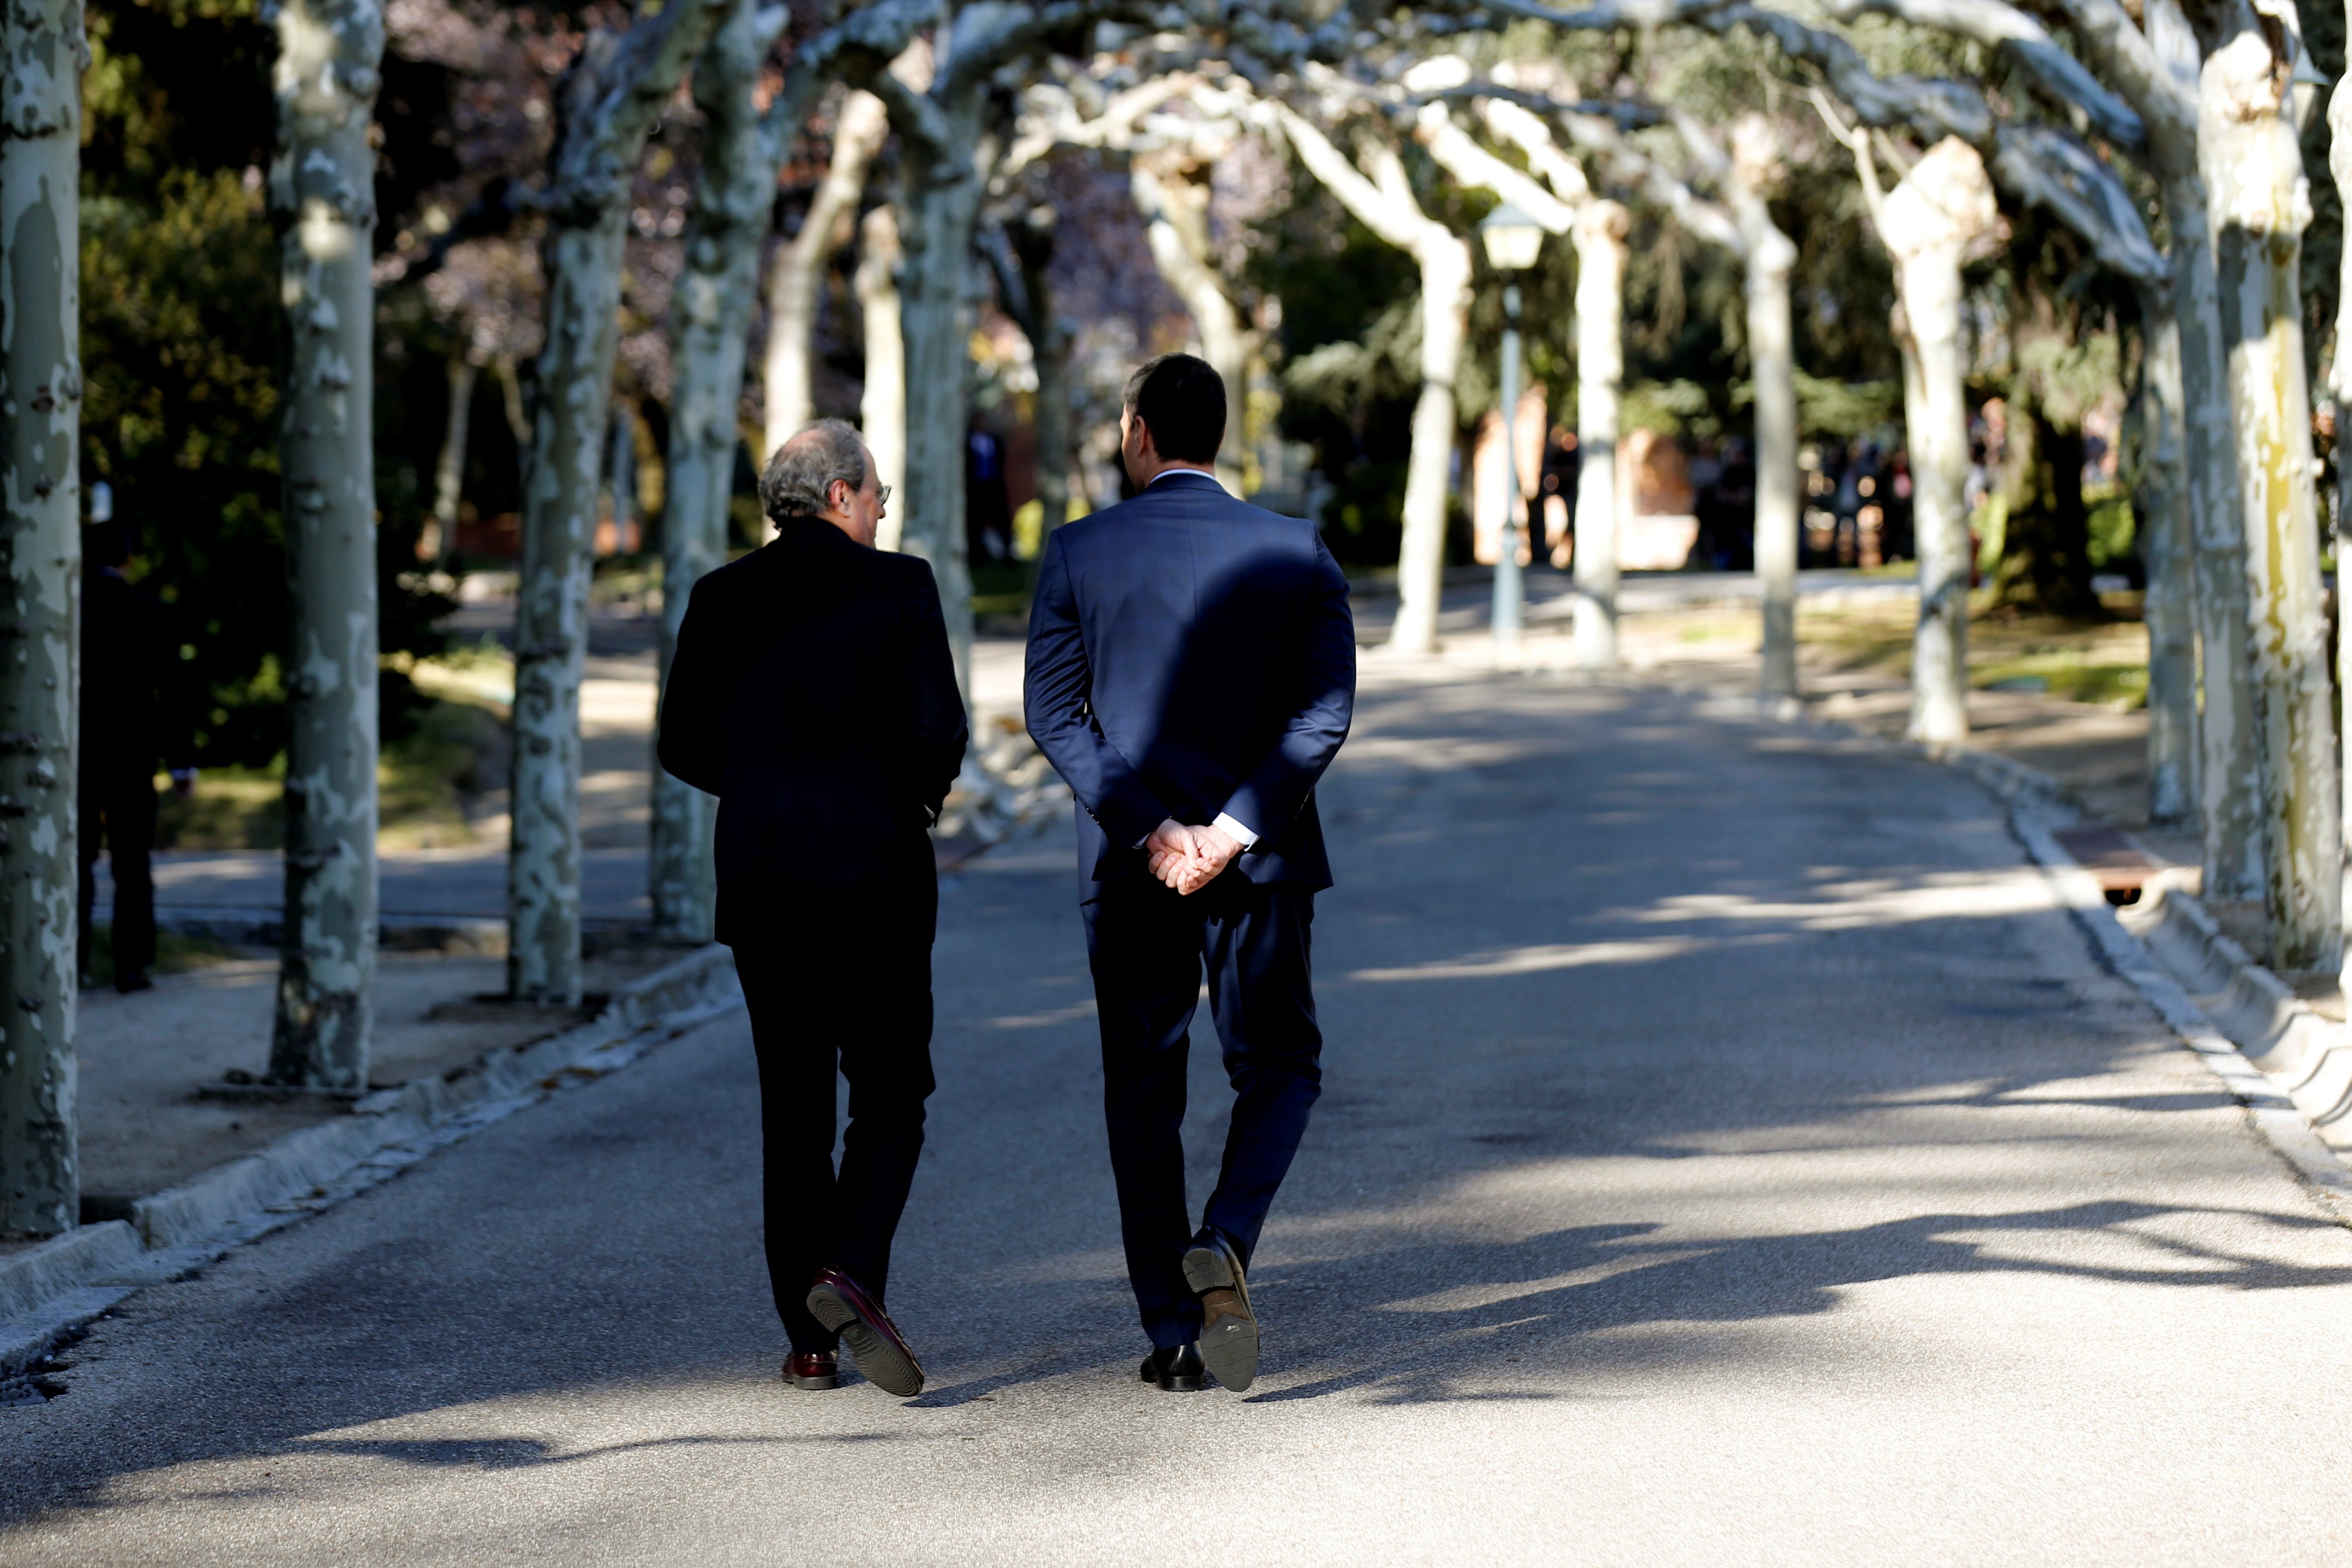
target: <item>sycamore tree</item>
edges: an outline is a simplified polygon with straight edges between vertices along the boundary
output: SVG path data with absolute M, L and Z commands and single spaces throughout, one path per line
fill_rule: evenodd
M 695 581 L 723 561 L 748 338 L 758 302 L 759 267 L 780 166 L 818 95 L 837 78 L 864 79 L 905 47 L 924 10 L 905 4 L 873 6 L 796 49 L 790 68 L 763 105 L 757 100 L 762 71 L 788 18 L 782 7 L 761 8 L 752 0 L 733 0 L 694 67 L 693 89 L 704 117 L 701 162 L 681 275 L 672 296 L 671 332 L 675 375 L 664 552 L 664 610 L 661 668 L 665 677 Z M 656 934 L 669 941 L 708 942 L 715 921 L 715 880 L 710 858 L 715 802 L 654 766 L 649 872 Z M 834 212 L 812 213 L 809 223 L 831 233 L 841 200 L 854 207 L 873 128 L 851 122 L 835 136 L 836 159 L 848 158 Z M 795 430 L 805 419 L 806 322 L 799 322 L 802 409 L 781 411 Z
M 534 367 L 533 429 L 523 507 L 523 549 L 516 629 L 508 963 L 509 994 L 517 1000 L 576 1004 L 582 992 L 579 696 L 586 653 L 589 580 L 611 395 L 632 173 L 662 110 L 721 17 L 714 0 L 678 0 L 618 30 L 591 31 L 555 95 L 560 132 L 543 195 L 544 345 Z
M 0 249 L 0 280 L 10 306 L 5 348 L 0 351 L 0 571 L 10 657 L 0 664 L 0 721 L 7 729 L 0 774 L 11 812 L 0 826 L 0 964 L 13 1002 L 0 1028 L 0 1235 L 50 1234 L 78 1223 L 79 1166 L 74 1041 L 77 994 L 76 794 L 80 567 L 79 247 L 79 72 L 86 60 L 81 6 L 74 0 L 13 5 L 0 21 L 9 113 L 0 119 L 0 216 L 10 242 Z

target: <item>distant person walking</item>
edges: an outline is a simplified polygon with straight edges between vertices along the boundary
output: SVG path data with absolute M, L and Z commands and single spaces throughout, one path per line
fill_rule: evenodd
M 765 1243 L 774 1300 L 793 1347 L 783 1375 L 807 1390 L 836 1386 L 836 1343 L 846 1342 L 866 1378 L 901 1397 L 919 1393 L 925 1374 L 884 1307 L 892 1240 L 915 1173 L 933 1080 L 931 958 L 937 910 L 936 867 L 928 831 L 960 769 L 969 736 L 935 583 L 924 561 L 872 548 L 887 495 L 856 430 L 830 419 L 803 429 L 769 458 L 759 489 L 778 537 L 696 584 L 661 700 L 657 752 L 665 770 L 717 798 L 717 939 L 731 946 L 749 1006 L 760 1072 L 765 1166 Z M 849 1122 L 835 1169 L 836 1071 L 849 1082 Z
M 123 571 L 129 558 L 127 531 L 111 518 L 85 526 L 81 643 L 79 771 L 77 790 L 79 826 L 79 966 L 85 977 L 92 971 L 97 861 L 108 857 L 114 897 L 110 939 L 114 986 L 125 993 L 147 989 L 158 950 L 151 858 L 157 828 L 156 769 L 168 757 L 175 790 L 184 795 L 194 785 L 185 680 L 168 609 L 157 597 L 130 584 Z
M 1136 497 L 1054 532 L 1042 557 L 1027 647 L 1025 705 L 1030 733 L 1076 795 L 1081 904 L 1098 1006 L 1108 1133 L 1129 1278 L 1152 1348 L 1140 1376 L 1166 1391 L 1199 1390 L 1204 1369 L 1236 1392 L 1255 1378 L 1260 1334 L 1245 1277 L 1276 1194 L 1296 1154 L 1319 1089 L 1321 1038 L 1310 987 L 1312 896 L 1331 880 L 1312 791 L 1349 732 L 1356 654 L 1346 581 L 1313 526 L 1232 499 L 1213 476 L 1228 411 L 1223 381 L 1202 359 L 1173 353 L 1142 365 L 1125 388 L 1121 454 Z M 1193 1227 L 1188 1208 L 1181 1141 L 1189 1033 L 1204 974 L 1234 1100 L 1220 1177 Z

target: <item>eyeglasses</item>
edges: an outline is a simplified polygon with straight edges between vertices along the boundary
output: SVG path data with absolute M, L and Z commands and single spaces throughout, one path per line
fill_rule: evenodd
M 885 484 L 878 487 L 877 502 L 883 504 L 887 504 L 893 492 L 890 485 Z

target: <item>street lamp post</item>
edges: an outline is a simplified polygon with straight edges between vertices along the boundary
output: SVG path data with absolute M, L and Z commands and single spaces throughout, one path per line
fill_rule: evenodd
M 1519 322 L 1522 298 L 1515 278 L 1538 259 L 1544 231 L 1533 219 L 1506 202 L 1480 224 L 1480 234 L 1491 266 L 1507 279 L 1503 298 L 1507 324 L 1502 341 L 1500 387 L 1502 453 L 1505 476 L 1504 508 L 1497 531 L 1497 549 L 1491 621 L 1497 663 L 1513 663 L 1519 654 L 1523 616 L 1524 587 L 1517 552 L 1520 539 L 1519 512 L 1524 501 L 1517 464 L 1515 429 L 1521 366 Z

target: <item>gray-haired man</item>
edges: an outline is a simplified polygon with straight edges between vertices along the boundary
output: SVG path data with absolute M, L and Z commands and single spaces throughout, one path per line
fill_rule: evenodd
M 696 584 L 665 687 L 659 725 L 659 760 L 675 777 L 717 796 L 718 940 L 731 945 L 747 999 L 760 1068 L 766 1168 L 766 1247 L 774 1297 L 793 1349 L 784 1375 L 802 1388 L 835 1387 L 836 1342 L 847 1342 L 866 1379 L 901 1396 L 919 1392 L 923 1372 L 883 1307 L 891 1243 L 915 1172 L 932 1076 L 930 960 L 938 892 L 929 828 L 960 769 L 968 734 L 936 586 L 924 561 L 871 548 L 887 496 L 855 429 L 824 420 L 797 434 L 770 458 L 759 489 L 777 539 Z M 835 1068 L 850 1082 L 849 1120 L 838 1173 L 834 1166 Z

